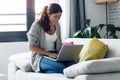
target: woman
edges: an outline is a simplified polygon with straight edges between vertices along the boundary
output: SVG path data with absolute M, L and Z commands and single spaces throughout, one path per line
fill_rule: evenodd
M 60 62 L 49 59 L 44 56 L 46 56 L 54 58 L 56 58 L 58 54 L 57 53 L 60 49 L 62 44 L 61 43 L 60 26 L 58 22 L 61 16 L 62 12 L 62 10 L 59 4 L 55 3 L 50 4 L 49 6 L 45 6 L 40 14 L 39 19 L 38 19 L 32 24 L 31 28 L 27 34 L 29 42 L 29 48 L 32 52 L 32 57 L 31 61 L 32 63 L 32 67 L 35 72 L 52 73 L 63 73 L 63 69 L 75 63 L 75 61 Z

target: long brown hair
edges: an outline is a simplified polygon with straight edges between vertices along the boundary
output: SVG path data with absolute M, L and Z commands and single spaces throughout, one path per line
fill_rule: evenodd
M 44 30 L 46 32 L 50 31 L 50 27 L 49 22 L 50 22 L 49 19 L 48 14 L 59 13 L 57 12 L 62 12 L 62 9 L 60 5 L 56 3 L 53 3 L 48 6 L 45 6 L 40 14 L 40 16 L 39 21 L 38 21 L 40 25 Z

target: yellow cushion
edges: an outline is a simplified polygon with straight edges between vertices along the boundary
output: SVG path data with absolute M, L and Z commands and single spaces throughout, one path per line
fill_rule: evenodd
M 108 48 L 108 46 L 96 38 L 92 38 L 92 39 L 89 43 L 84 54 L 81 56 L 80 61 L 85 61 L 89 60 L 100 59 L 104 58 L 105 55 Z

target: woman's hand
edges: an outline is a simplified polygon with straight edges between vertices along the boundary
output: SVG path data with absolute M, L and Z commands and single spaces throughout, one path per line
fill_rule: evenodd
M 49 52 L 49 57 L 53 58 L 57 58 L 58 54 L 57 53 L 53 53 Z

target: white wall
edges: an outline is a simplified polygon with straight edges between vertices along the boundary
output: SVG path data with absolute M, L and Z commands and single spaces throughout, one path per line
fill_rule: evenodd
M 69 14 L 66 13 L 69 12 L 69 8 L 68 7 L 70 2 L 68 1 L 70 0 L 59 0 L 59 4 L 60 4 L 63 10 L 61 18 L 60 17 L 61 30 L 62 41 L 63 41 L 67 38 L 69 37 L 69 18 L 70 20 Z
M 6 74 L 7 76 L 7 71 L 8 71 L 7 67 L 8 65 L 9 59 L 8 59 L 10 55 L 16 54 L 22 52 L 28 51 L 28 47 L 27 42 L 7 42 L 5 43 L 0 43 L 0 74 L 3 73 L 1 74 Z
M 94 26 L 103 23 L 101 24 L 106 24 L 106 5 L 104 4 L 100 5 L 99 3 L 99 5 L 95 3 L 95 0 L 85 0 L 86 13 L 86 17 L 87 19 L 91 19 L 91 26 Z M 120 13 L 119 9 L 120 5 L 120 1 L 117 2 L 117 3 L 109 5 L 108 7 L 109 9 L 108 9 L 109 13 L 108 14 L 111 12 L 110 16 L 109 14 L 108 17 L 109 20 L 109 17 L 112 17 L 110 21 L 111 21 L 112 24 L 120 25 L 119 22 L 119 18 L 120 20 L 119 16 L 120 14 L 118 13 Z M 100 34 L 101 34 L 102 37 L 105 33 L 105 29 L 104 28 Z M 120 34 L 117 34 L 119 38 L 120 38 Z M 113 10 L 112 10 L 109 8 L 113 8 Z
M 90 23 L 91 28 L 93 26 L 95 26 L 99 24 L 105 24 L 106 22 L 106 6 L 104 5 L 99 5 L 95 3 L 95 0 L 85 0 L 85 8 L 86 12 L 85 10 L 86 14 L 86 19 L 91 19 L 91 25 Z M 103 29 L 100 34 L 102 37 L 105 33 L 105 29 Z
M 86 14 L 86 18 L 89 19 L 91 19 L 91 26 L 94 25 L 92 26 L 97 25 L 101 23 L 106 23 L 106 14 L 105 9 L 106 11 L 105 5 L 99 5 L 95 3 L 95 0 L 85 0 L 85 6 L 86 12 L 85 10 Z

